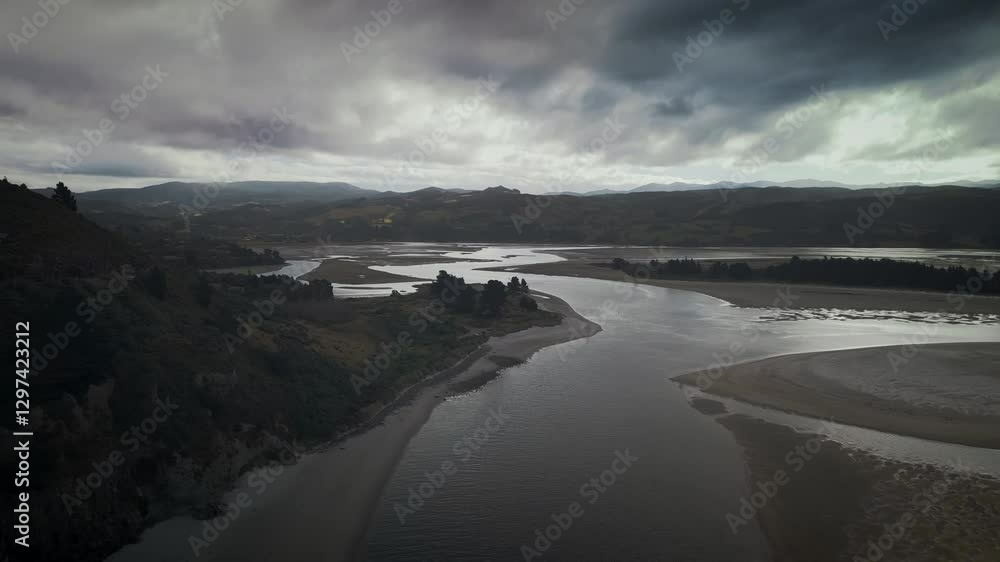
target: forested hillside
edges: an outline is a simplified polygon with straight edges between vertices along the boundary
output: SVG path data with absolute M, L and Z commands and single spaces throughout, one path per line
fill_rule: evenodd
M 26 321 L 30 335 L 30 425 L 36 445 L 31 454 L 33 547 L 43 559 L 98 561 L 137 535 L 149 524 L 179 511 L 211 514 L 215 500 L 239 474 L 272 458 L 287 447 L 329 440 L 339 432 L 365 421 L 404 387 L 459 360 L 491 336 L 559 320 L 557 315 L 520 306 L 520 292 L 491 305 L 504 319 L 447 308 L 428 321 L 419 316 L 431 302 L 429 288 L 413 295 L 347 301 L 334 298 L 329 282 L 317 279 L 303 285 L 287 277 L 204 273 L 185 261 L 154 253 L 177 244 L 138 245 L 87 220 L 62 202 L 4 181 L 0 185 L 0 316 L 7 329 Z M 405 332 L 409 345 L 397 347 L 391 362 L 372 376 L 367 363 Z M 0 446 L 10 451 L 13 446 L 13 415 L 0 425 Z M 2 468 L 14 474 L 14 455 L 5 455 Z M 9 413 L 15 409 L 10 391 L 2 399 Z M 0 523 L 9 529 L 11 512 L 4 511 Z
M 436 190 L 324 204 L 249 204 L 231 208 L 211 205 L 190 221 L 191 232 L 218 238 L 310 242 L 322 237 L 341 242 L 381 241 L 473 241 L 519 243 L 583 243 L 699 246 L 724 245 L 955 247 L 1000 247 L 1000 190 L 958 187 L 914 187 L 894 190 L 853 190 L 837 188 L 754 188 L 666 193 L 641 193 L 587 197 L 566 195 L 535 196 L 499 187 L 469 194 Z M 128 219 L 107 211 L 94 217 L 111 225 Z M 148 221 L 168 222 L 164 216 L 149 217 Z M 185 223 L 175 220 L 174 229 Z

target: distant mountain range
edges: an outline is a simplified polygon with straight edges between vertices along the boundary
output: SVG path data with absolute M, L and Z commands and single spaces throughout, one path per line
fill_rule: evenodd
M 194 203 L 200 198 L 209 203 L 221 206 L 314 202 L 326 203 L 364 198 L 440 194 L 448 193 L 457 195 L 473 193 L 481 190 L 430 187 L 408 192 L 382 191 L 363 188 L 344 182 L 317 183 L 306 182 L 245 181 L 222 184 L 208 184 L 184 182 L 172 182 L 139 188 L 118 188 L 76 193 L 78 200 L 85 206 L 123 205 L 130 207 L 149 207 L 185 205 L 197 207 Z M 879 189 L 907 185 L 917 185 L 925 187 L 944 187 L 948 186 L 990 188 L 1000 188 L 1000 181 L 962 181 L 944 185 L 889 183 L 862 185 L 850 185 L 838 182 L 809 179 L 781 182 L 759 181 L 745 183 L 719 182 L 707 184 L 675 182 L 667 184 L 651 183 L 628 190 L 599 189 L 587 192 L 570 192 L 548 193 L 549 195 L 604 196 L 659 192 L 687 192 L 692 191 L 774 187 L 858 189 Z M 51 197 L 53 188 L 43 188 L 32 191 Z
M 263 197 L 255 195 L 255 202 L 228 204 L 213 203 L 191 214 L 177 205 L 158 203 L 146 205 L 79 199 L 80 212 L 105 227 L 125 231 L 156 229 L 222 240 L 267 242 L 272 244 L 313 243 L 317 238 L 347 242 L 403 241 L 653 245 L 658 246 L 863 246 L 1000 248 L 1000 190 L 955 186 L 914 186 L 893 197 L 890 210 L 877 198 L 881 190 L 831 187 L 752 187 L 722 191 L 700 189 L 587 196 L 553 195 L 541 209 L 536 197 L 500 185 L 466 193 L 431 187 L 406 193 L 376 192 L 374 196 L 339 200 L 259 202 Z M 356 195 L 356 190 L 327 188 L 332 191 Z M 871 212 L 880 218 L 864 215 L 875 204 L 884 206 Z
M 854 185 L 831 181 L 808 179 L 781 182 L 759 181 L 743 183 L 737 183 L 725 181 L 707 184 L 675 182 L 669 184 L 651 183 L 640 186 L 630 190 L 617 190 L 603 189 L 581 193 L 564 192 L 560 194 L 591 196 L 625 194 L 629 193 L 672 192 L 745 188 L 750 187 L 756 188 L 769 187 L 792 187 L 797 188 L 818 187 L 852 189 L 883 189 L 893 187 L 916 185 L 925 187 L 948 186 L 991 188 L 1000 187 L 1000 181 L 963 181 L 946 184 L 927 184 L 907 182 L 869 184 L 861 185 Z
M 191 205 L 195 197 L 200 195 L 210 202 L 217 201 L 225 204 L 244 203 L 272 203 L 302 201 L 318 201 L 327 202 L 366 197 L 383 196 L 382 192 L 365 189 L 343 182 L 322 183 L 301 182 L 244 181 L 221 184 L 212 184 L 172 182 L 139 188 L 129 188 L 107 189 L 77 193 L 78 201 L 99 201 L 138 205 L 177 204 Z

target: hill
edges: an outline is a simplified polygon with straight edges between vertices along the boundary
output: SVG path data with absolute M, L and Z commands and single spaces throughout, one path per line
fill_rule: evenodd
M 128 205 L 185 205 L 192 206 L 192 202 L 199 193 L 208 195 L 209 200 L 222 204 L 231 204 L 257 202 L 333 201 L 368 196 L 378 196 L 380 192 L 361 188 L 350 184 L 339 182 L 332 183 L 246 181 L 216 184 L 173 182 L 139 188 L 104 189 L 76 194 L 80 202 L 104 201 Z M 218 195 L 212 196 L 213 191 Z
M 235 209 L 214 209 L 192 220 L 192 231 L 205 236 L 234 239 L 261 239 L 277 242 L 314 241 L 319 235 L 340 242 L 384 241 L 446 241 L 528 243 L 583 243 L 705 246 L 777 245 L 937 247 L 1000 247 L 1000 190 L 954 187 L 913 187 L 888 190 L 855 190 L 840 188 L 788 188 L 772 187 L 611 195 L 587 197 L 565 195 L 539 196 L 498 188 L 470 193 L 430 191 L 318 205 L 248 205 Z
M 706 184 L 675 182 L 669 184 L 655 183 L 649 183 L 630 190 L 617 190 L 601 189 L 587 192 L 582 195 L 593 196 L 613 194 L 686 191 L 732 189 L 750 187 L 792 187 L 796 188 L 833 187 L 858 190 L 863 189 L 883 189 L 906 186 L 935 187 L 941 187 L 945 185 L 935 184 L 882 183 L 876 184 L 854 185 L 834 181 L 810 179 L 801 179 L 781 182 L 776 182 L 763 180 L 737 183 L 728 181 L 724 181 Z M 1000 187 L 1000 182 L 994 181 L 962 181 L 947 185 L 963 187 L 972 187 L 995 188 Z
M 28 322 L 29 356 L 30 428 L 34 433 L 31 455 L 31 545 L 38 560 L 100 561 L 151 524 L 180 512 L 216 516 L 216 502 L 237 476 L 306 444 L 321 443 L 368 419 L 403 388 L 457 362 L 492 336 L 560 321 L 554 313 L 527 309 L 502 289 L 491 301 L 493 314 L 446 308 L 420 329 L 411 320 L 432 304 L 429 288 L 412 295 L 347 301 L 334 298 L 329 282 L 317 279 L 303 285 L 287 277 L 204 273 L 158 252 L 174 253 L 178 244 L 144 240 L 136 244 L 41 195 L 5 182 L 0 185 L 0 275 L 0 316 L 5 327 Z M 410 337 L 377 376 L 357 384 L 369 361 L 404 332 Z M 193 238 L 195 255 L 216 261 L 229 255 L 231 248 Z M 0 447 L 13 451 L 15 426 L 13 416 L 0 423 Z M 0 466 L 8 475 L 16 472 L 14 455 L 3 456 Z M 12 527 L 12 511 L 0 513 L 0 526 Z M 14 410 L 13 393 L 5 393 L 2 402 L 9 412 Z M 0 551 L 8 551 L 13 537 L 6 533 Z

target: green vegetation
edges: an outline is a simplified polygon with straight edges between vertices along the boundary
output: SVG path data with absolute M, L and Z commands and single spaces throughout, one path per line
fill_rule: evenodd
M 52 199 L 62 204 L 72 211 L 77 211 L 77 204 L 76 199 L 71 190 L 65 186 L 63 182 L 58 182 L 53 194 Z
M 8 235 L 0 244 L 0 299 L 4 325 L 31 321 L 31 428 L 44 447 L 32 450 L 32 544 L 41 559 L 101 560 L 157 520 L 176 512 L 211 504 L 238 474 L 276 453 L 276 439 L 298 444 L 324 442 L 347 428 L 363 423 L 403 388 L 471 353 L 489 337 L 561 321 L 557 314 L 524 308 L 500 286 L 501 298 L 484 288 L 481 308 L 464 311 L 438 306 L 429 286 L 413 295 L 366 299 L 335 299 L 328 281 L 316 278 L 305 285 L 287 277 L 207 273 L 175 256 L 176 242 L 148 243 L 149 237 L 125 237 L 98 227 L 57 201 L 7 182 L 0 187 L 0 222 Z M 179 406 L 147 439 L 131 448 L 120 437 L 151 416 L 159 399 Z M 124 460 L 112 473 L 91 489 L 78 483 L 116 451 Z M 368 381 L 372 360 L 405 332 L 409 341 Z M 0 432 L 0 447 L 14 448 L 10 418 Z M 0 460 L 0 469 L 13 473 L 12 455 Z M 169 255 L 150 253 L 149 248 L 170 249 Z M 11 525 L 9 512 L 0 516 L 1 525 Z M 3 402 L 13 411 L 9 392 Z M 362 374 L 369 384 L 355 383 Z
M 191 231 L 197 235 L 230 240 L 260 240 L 270 243 L 312 242 L 319 238 L 348 242 L 401 241 L 616 244 L 695 246 L 789 246 L 1000 247 L 1000 190 L 957 187 L 912 187 L 897 190 L 889 207 L 875 219 L 865 213 L 886 194 L 872 189 L 856 190 L 833 188 L 759 188 L 578 197 L 569 195 L 533 196 L 504 188 L 465 194 L 431 190 L 373 198 L 327 203 L 246 204 L 238 206 L 213 205 L 202 214 L 191 218 Z M 150 207 L 129 211 L 96 206 L 81 198 L 82 212 L 95 211 L 94 219 L 111 226 L 140 222 L 184 228 L 184 222 L 162 214 L 168 210 Z
M 464 313 L 471 313 L 483 316 L 499 316 L 504 312 L 508 297 L 528 292 L 528 285 L 523 280 L 519 282 L 517 277 L 513 277 L 506 287 L 500 280 L 490 280 L 483 286 L 465 284 L 464 278 L 460 278 L 441 270 L 430 288 L 431 294 L 442 302 L 445 306 Z M 518 300 L 520 306 L 527 309 L 522 298 Z M 537 304 L 530 310 L 537 310 Z
M 1000 273 L 958 266 L 940 268 L 922 263 L 884 259 L 830 258 L 803 260 L 796 256 L 784 263 L 754 269 L 747 263 L 713 262 L 706 267 L 696 260 L 688 259 L 634 263 L 616 257 L 608 266 L 634 277 L 747 281 L 752 280 L 791 283 L 810 283 L 872 287 L 889 287 L 948 291 L 955 290 L 964 291 L 979 287 L 975 292 L 1000 293 Z
M 134 227 L 125 227 L 118 232 L 135 244 L 145 253 L 157 256 L 162 260 L 168 262 L 181 262 L 185 265 L 202 269 L 220 269 L 266 265 L 280 265 L 286 262 L 277 250 L 267 249 L 256 251 L 231 242 L 180 233 Z

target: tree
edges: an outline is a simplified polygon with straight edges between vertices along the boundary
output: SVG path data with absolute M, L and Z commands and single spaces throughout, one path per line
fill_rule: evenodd
M 513 276 L 507 285 L 507 288 L 510 293 L 515 293 L 520 292 L 521 288 L 521 284 L 517 276 Z
M 460 291 L 454 305 L 455 310 L 465 313 L 471 313 L 475 312 L 477 299 L 479 292 L 473 287 L 466 285 Z
M 528 285 L 525 279 L 523 277 L 521 280 L 521 292 L 526 294 L 530 292 L 529 289 Z
M 435 281 L 431 283 L 431 294 L 434 296 L 438 296 L 446 289 L 450 289 L 454 292 L 460 292 L 465 285 L 464 278 L 459 278 L 450 274 L 444 270 L 440 270 Z
M 63 182 L 58 182 L 53 195 L 52 199 L 61 203 L 71 210 L 73 211 L 77 211 L 77 203 L 75 197 L 70 189 L 65 186 Z
M 521 298 L 519 303 L 521 307 L 525 309 L 530 311 L 534 311 L 538 310 L 538 305 L 536 301 L 532 298 L 524 294 Z
M 504 285 L 501 281 L 495 280 L 490 280 L 486 285 L 481 297 L 482 307 L 484 311 L 496 315 L 506 300 L 506 293 Z

